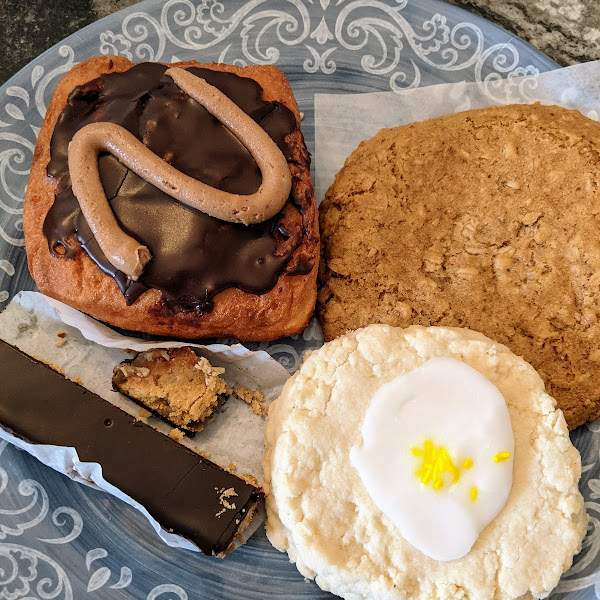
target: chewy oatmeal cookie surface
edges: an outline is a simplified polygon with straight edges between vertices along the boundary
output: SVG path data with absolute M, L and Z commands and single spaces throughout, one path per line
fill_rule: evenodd
M 600 169 L 599 157 L 600 124 L 572 111 L 555 106 L 516 105 L 463 112 L 379 132 L 374 138 L 360 144 L 337 176 L 320 208 L 325 263 L 322 268 L 319 309 L 326 340 L 375 322 L 405 327 L 413 324 L 470 327 L 502 343 L 532 364 L 543 378 L 549 394 L 555 397 L 571 429 L 600 415 L 600 393 L 596 384 L 600 374 L 600 322 L 598 318 L 600 270 Z

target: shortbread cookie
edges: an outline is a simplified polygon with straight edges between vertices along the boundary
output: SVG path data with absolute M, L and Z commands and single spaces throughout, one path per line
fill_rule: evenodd
M 279 399 L 272 404 L 267 425 L 265 467 L 269 539 L 279 550 L 286 550 L 303 575 L 314 580 L 324 589 L 351 600 L 384 599 L 509 599 L 547 596 L 570 565 L 585 533 L 587 521 L 583 500 L 577 486 L 581 471 L 579 454 L 570 442 L 565 421 L 535 370 L 507 348 L 469 329 L 412 326 L 407 329 L 376 325 L 338 337 L 310 355 L 295 376 L 288 381 Z M 495 385 L 507 403 L 514 439 L 512 485 L 505 506 L 481 533 L 468 553 L 457 560 L 436 560 L 417 550 L 379 508 L 354 467 L 351 448 L 361 445 L 363 422 L 375 393 L 385 384 L 439 356 L 457 360 L 474 369 Z M 498 462 L 506 456 L 500 452 Z
M 600 304 L 600 162 L 600 124 L 572 111 L 553 106 L 517 105 L 469 111 L 379 132 L 373 139 L 362 143 L 348 159 L 329 190 L 320 210 L 325 262 L 319 295 L 320 313 L 326 340 L 374 322 L 406 327 L 413 324 L 469 327 L 497 340 L 534 365 L 545 382 L 549 394 L 556 399 L 571 429 L 600 415 L 600 364 L 598 308 Z

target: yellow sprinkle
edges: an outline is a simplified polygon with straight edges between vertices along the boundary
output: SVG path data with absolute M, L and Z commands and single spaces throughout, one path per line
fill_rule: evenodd
M 422 458 L 419 469 L 414 473 L 423 485 L 431 484 L 434 490 L 438 490 L 442 488 L 446 482 L 444 478 L 446 474 L 451 475 L 453 483 L 457 483 L 460 477 L 460 470 L 453 462 L 446 448 L 442 446 L 437 446 L 429 439 L 424 442 L 423 448 L 411 448 L 411 451 L 414 456 Z
M 447 466 L 452 463 L 445 447 L 441 447 L 440 450 L 440 454 L 441 460 L 444 466 Z
M 476 487 L 472 487 L 470 491 L 470 497 L 473 502 L 477 499 L 478 493 L 478 491 Z
M 469 469 L 473 467 L 473 460 L 469 458 L 468 458 L 464 460 L 462 465 L 464 469 L 468 470 Z
M 441 447 L 440 450 L 444 470 L 452 474 L 453 483 L 457 483 L 460 477 L 460 473 L 459 469 L 455 466 L 447 452 L 446 447 Z
M 432 462 L 433 458 L 433 445 L 431 441 L 430 440 L 426 440 L 424 446 L 424 450 L 425 458 L 426 462 Z
M 421 477 L 421 482 L 425 485 L 426 485 L 431 481 L 432 477 L 432 469 L 429 465 L 426 469 L 424 474 L 422 478 Z
M 493 457 L 494 462 L 499 463 L 504 461 L 511 457 L 510 452 L 506 451 L 498 453 Z

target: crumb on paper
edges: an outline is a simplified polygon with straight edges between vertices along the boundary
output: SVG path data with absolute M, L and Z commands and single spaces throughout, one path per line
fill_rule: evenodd
M 36 326 L 38 321 L 37 316 L 30 310 L 29 320 L 26 322 L 22 322 L 17 325 L 17 329 L 19 334 L 26 332 L 27 330 Z
M 235 464 L 232 462 L 231 461 L 227 467 L 227 471 L 228 470 L 231 472 L 235 472 L 236 468 Z
M 264 405 L 265 400 L 263 392 L 260 389 L 252 390 L 244 386 L 239 386 L 233 389 L 233 395 L 239 399 L 247 403 L 251 408 L 254 414 L 261 415 L 268 415 L 268 407 Z
M 63 338 L 56 342 L 55 345 L 57 347 L 61 347 L 66 344 L 67 340 Z
M 268 415 L 269 407 L 258 403 L 258 401 L 254 400 L 252 400 L 251 407 L 254 414 L 259 415 L 267 416 Z
M 149 410 L 142 408 L 139 410 L 138 417 L 141 418 L 149 418 L 152 414 Z
M 67 334 L 66 332 L 62 331 L 57 331 L 57 337 L 62 338 L 66 338 Z
M 180 442 L 184 439 L 184 434 L 180 429 L 174 428 L 172 429 L 171 429 L 168 435 L 169 438 L 175 441 Z
M 233 391 L 234 395 L 248 404 L 252 404 L 251 403 L 253 399 L 259 403 L 264 403 L 265 400 L 264 395 L 260 389 L 252 390 L 244 386 L 237 386 Z
M 72 381 L 80 385 L 83 385 L 83 383 L 80 377 L 78 376 L 74 378 L 73 377 Z
M 64 376 L 64 372 L 62 368 L 58 365 L 51 363 L 46 362 L 43 360 L 34 356 L 33 357 L 33 358 L 43 363 L 48 365 L 51 368 L 60 374 Z
M 258 483 L 257 478 L 250 474 L 241 474 L 237 476 L 239 477 L 247 483 L 251 485 L 258 486 Z
M 252 400 L 256 400 L 259 403 L 264 403 L 265 400 L 264 395 L 260 389 L 252 390 L 244 386 L 237 386 L 233 391 L 234 395 L 236 395 L 239 399 L 243 400 L 247 403 L 250 404 Z

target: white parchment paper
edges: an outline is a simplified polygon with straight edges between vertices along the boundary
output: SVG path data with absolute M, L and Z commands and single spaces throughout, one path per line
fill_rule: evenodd
M 231 388 L 241 385 L 263 391 L 267 405 L 277 397 L 289 376 L 286 370 L 264 351 L 253 352 L 239 344 L 231 346 L 219 344 L 205 346 L 180 342 L 149 342 L 120 335 L 102 324 L 61 303 L 34 292 L 20 292 L 0 314 L 0 338 L 33 357 L 57 368 L 68 378 L 78 381 L 81 385 L 166 435 L 173 428 L 159 418 L 139 416 L 146 413 L 139 405 L 112 389 L 112 373 L 115 365 L 131 356 L 127 349 L 139 351 L 154 348 L 193 346 L 215 366 L 226 368 L 224 377 Z M 231 396 L 204 429 L 192 438 L 186 436 L 180 443 L 201 454 L 223 467 L 233 463 L 237 473 L 253 475 L 262 484 L 262 465 L 265 417 L 254 414 L 246 403 Z M 133 506 L 145 515 L 161 538 L 170 546 L 198 550 L 188 539 L 163 530 L 140 504 L 104 480 L 100 464 L 81 462 L 74 448 L 29 444 L 0 427 L 0 436 L 28 452 L 49 466 L 75 480 L 106 491 Z M 245 533 L 246 538 L 258 527 L 265 515 L 258 515 Z
M 597 120 L 600 109 L 600 60 L 536 75 L 527 75 L 505 79 L 489 78 L 485 83 L 452 83 L 396 92 L 383 92 L 359 94 L 315 94 L 315 144 L 316 180 L 315 187 L 318 201 L 322 200 L 329 186 L 349 155 L 354 151 L 360 142 L 371 138 L 382 128 L 389 128 L 456 112 L 500 104 L 541 102 L 580 110 L 584 115 Z

